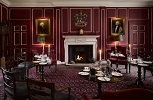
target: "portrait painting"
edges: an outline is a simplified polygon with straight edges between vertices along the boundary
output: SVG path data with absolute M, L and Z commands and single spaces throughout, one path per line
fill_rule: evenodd
M 49 36 L 50 34 L 50 19 L 44 19 L 46 18 L 42 19 L 38 19 L 34 20 L 36 21 L 36 35 L 39 36 Z
M 111 18 L 111 35 L 118 36 L 119 35 L 123 35 L 124 33 L 124 18 Z

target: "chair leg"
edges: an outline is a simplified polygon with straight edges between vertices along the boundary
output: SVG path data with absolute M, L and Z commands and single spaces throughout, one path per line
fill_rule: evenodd
M 153 75 L 153 71 L 151 71 L 152 77 Z
M 71 88 L 68 88 L 68 93 L 69 91 L 68 98 L 70 100 L 70 95 L 71 95 L 70 91 L 71 93 Z
M 127 69 L 128 71 L 127 65 L 125 65 L 126 73 L 128 73 L 128 72 Z
M 5 92 L 4 95 L 4 100 L 7 100 L 7 96 Z
M 55 64 L 55 73 L 57 70 L 57 64 Z
M 130 72 L 131 66 L 129 62 L 129 66 L 128 64 L 129 68 L 129 74 Z
M 144 81 L 145 79 L 146 73 L 146 69 L 144 67 Z

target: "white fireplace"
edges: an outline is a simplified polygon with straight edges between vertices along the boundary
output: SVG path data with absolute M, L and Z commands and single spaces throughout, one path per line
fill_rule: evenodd
M 99 35 L 93 35 L 95 36 L 87 35 L 77 36 L 79 35 L 75 36 L 77 35 L 74 36 L 74 35 L 69 36 L 71 35 L 67 36 L 63 36 L 63 38 L 65 38 L 64 42 L 65 54 L 65 62 L 66 64 L 70 61 L 69 60 L 68 56 L 69 58 L 68 54 L 69 55 L 68 49 L 70 48 L 67 48 L 71 45 L 92 45 L 93 49 L 92 51 L 93 53 L 93 57 L 96 61 L 97 59 L 97 37 L 98 39 Z

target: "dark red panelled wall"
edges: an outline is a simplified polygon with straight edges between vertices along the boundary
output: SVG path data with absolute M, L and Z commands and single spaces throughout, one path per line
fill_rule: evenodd
M 32 8 L 28 7 L 24 8 L 15 7 L 11 8 L 8 8 L 8 13 L 9 11 L 8 18 L 9 19 L 1 18 L 1 21 L 9 20 L 10 24 L 10 34 L 9 32 L 10 38 L 11 36 L 10 43 L 11 49 L 9 50 L 10 54 L 10 55 L 14 55 L 16 48 L 15 48 L 18 43 L 19 42 L 24 41 L 28 41 L 23 44 L 28 46 L 27 47 L 21 46 L 20 45 L 20 49 L 28 51 L 29 55 L 32 50 L 36 50 L 40 53 L 42 52 L 41 43 L 37 41 L 35 22 L 35 19 L 42 18 L 50 18 L 51 22 L 51 26 L 50 27 L 51 31 L 51 35 L 46 37 L 45 41 L 46 47 L 45 45 L 45 50 L 46 54 L 48 50 L 47 45 L 47 44 L 51 44 L 51 49 L 55 51 L 57 60 L 64 61 L 64 40 L 63 35 L 79 35 L 79 29 L 81 28 L 76 27 L 74 23 L 75 19 L 74 16 L 82 11 L 82 13 L 88 14 L 87 15 L 87 26 L 83 27 L 84 33 L 83 35 L 100 35 L 100 38 L 98 38 L 98 46 L 97 53 L 99 49 L 102 49 L 102 54 L 103 54 L 102 58 L 106 58 L 107 53 L 106 51 L 110 49 L 111 46 L 114 46 L 114 40 L 113 36 L 110 35 L 111 29 L 111 18 L 114 17 L 120 17 L 125 18 L 125 32 L 123 36 L 123 41 L 120 41 L 119 44 L 120 45 L 128 47 L 128 43 L 132 44 L 132 49 L 133 53 L 137 53 L 138 50 L 152 50 L 153 48 L 153 40 L 152 36 L 153 28 L 153 19 L 152 21 L 153 8 L 149 7 L 115 7 L 42 7 L 44 8 L 38 7 Z M 12 38 L 16 35 L 13 33 L 19 32 L 14 30 L 14 26 L 26 26 L 24 33 L 25 33 L 25 36 L 19 36 L 15 38 Z M 1 11 L 5 11 L 4 15 L 2 16 L 7 16 L 6 12 L 2 5 L 1 6 Z M 97 55 L 97 59 L 99 59 L 99 55 Z M 17 42 L 15 45 L 14 42 L 15 41 Z M 21 34 L 21 30 L 19 29 Z
M 8 8 L 5 5 L 0 4 L 0 23 L 1 25 L 7 22 L 9 19 L 8 19 Z M 4 51 L 2 51 L 2 33 L 0 29 L 0 58 L 4 55 L 2 55 L 2 52 L 5 52 L 5 55 L 7 55 L 9 53 L 7 52 L 6 48 L 8 48 L 8 39 L 9 39 L 8 33 L 7 35 L 5 34 L 5 36 L 6 38 L 5 38 L 5 47 L 4 47 Z M 1 29 L 1 28 L 0 28 Z

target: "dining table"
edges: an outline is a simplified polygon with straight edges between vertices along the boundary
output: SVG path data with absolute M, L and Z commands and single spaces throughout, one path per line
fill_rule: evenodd
M 135 82 L 136 85 L 140 87 L 144 87 L 144 84 L 141 77 L 142 75 L 142 68 L 147 67 L 151 64 L 152 64 L 152 61 L 144 61 L 141 59 L 132 59 L 134 60 L 130 60 L 129 63 L 129 70 L 130 72 L 131 65 L 136 66 L 137 66 L 138 69 L 137 74 L 138 72 L 137 77 L 137 78 Z
M 111 74 L 111 75 L 106 76 L 102 70 L 102 73 L 100 74 L 97 73 L 100 71 L 101 71 L 100 68 L 95 67 L 95 71 L 94 74 L 92 70 L 94 69 L 89 68 L 89 70 L 82 69 L 79 73 L 78 71 L 79 76 L 84 78 L 85 79 L 89 81 L 97 82 L 98 86 L 97 88 L 98 92 L 97 96 L 93 98 L 99 99 L 100 97 L 100 93 L 102 90 L 102 85 L 100 84 L 105 83 L 112 83 L 122 81 L 124 78 L 123 74 L 116 71 L 112 71 Z M 105 66 L 107 65 L 103 65 L 101 66 Z
M 37 55 L 36 57 L 36 54 L 33 61 L 35 68 L 36 66 L 36 78 L 38 76 L 38 72 L 39 73 L 41 77 L 39 77 L 39 80 L 45 81 L 44 74 L 44 67 L 49 66 L 50 68 L 51 64 L 52 66 L 51 59 L 45 55 L 40 55 L 42 56 Z

